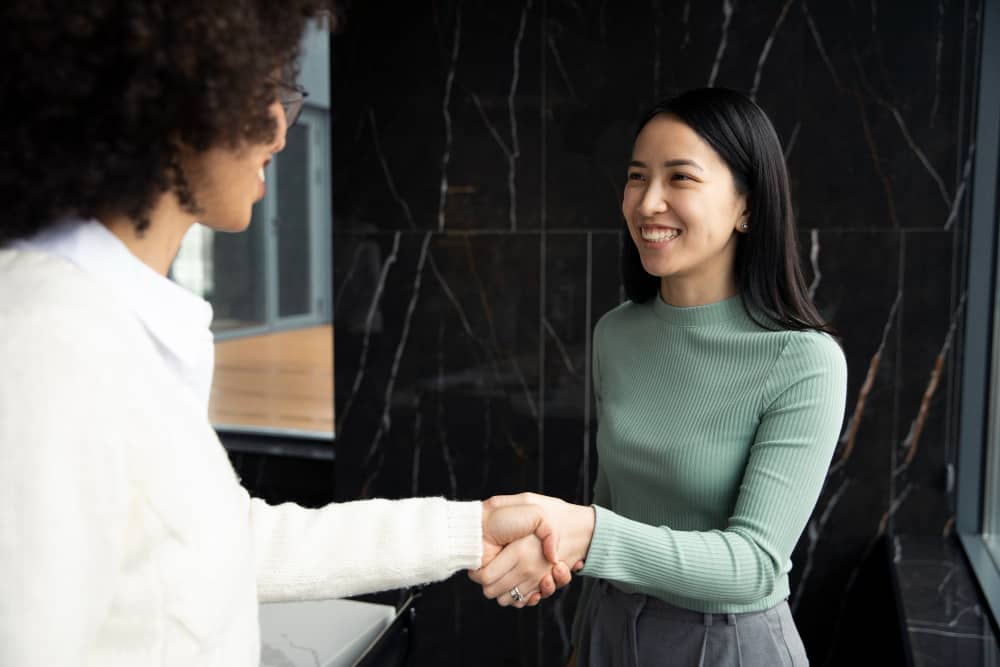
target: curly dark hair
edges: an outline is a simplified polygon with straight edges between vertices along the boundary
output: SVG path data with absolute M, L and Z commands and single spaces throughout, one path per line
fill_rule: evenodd
M 5 0 L 0 3 L 0 141 L 6 157 L 0 161 L 0 243 L 29 236 L 66 215 L 89 217 L 111 213 L 128 215 L 141 231 L 147 227 L 149 210 L 161 194 L 172 189 L 189 211 L 197 208 L 178 161 L 180 146 L 197 152 L 220 146 L 235 148 L 244 142 L 267 143 L 277 129 L 268 109 L 277 94 L 273 73 L 279 68 L 294 68 L 301 37 L 309 18 L 333 17 L 334 0 Z

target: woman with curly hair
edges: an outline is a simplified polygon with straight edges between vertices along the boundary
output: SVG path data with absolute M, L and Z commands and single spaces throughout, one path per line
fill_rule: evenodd
M 0 5 L 0 142 L 5 148 L 0 181 L 0 369 L 0 665 L 258 665 L 259 658 L 258 601 L 340 597 L 442 579 L 459 569 L 478 568 L 514 538 L 553 536 L 540 511 L 431 498 L 334 504 L 312 511 L 290 504 L 273 507 L 250 497 L 240 485 L 206 415 L 212 367 L 211 307 L 165 278 L 183 237 L 194 223 L 233 233 L 249 226 L 252 204 L 265 194 L 264 167 L 283 146 L 286 132 L 301 107 L 302 93 L 293 83 L 298 44 L 307 21 L 331 9 L 314 0 L 91 1 L 9 0 Z M 549 572 L 525 605 L 555 589 Z M 566 566 L 557 566 L 557 582 L 568 581 Z

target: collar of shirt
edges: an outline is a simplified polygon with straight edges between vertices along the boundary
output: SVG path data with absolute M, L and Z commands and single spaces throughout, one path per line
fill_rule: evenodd
M 154 270 L 131 253 L 125 244 L 97 220 L 64 220 L 43 230 L 32 238 L 15 242 L 14 247 L 42 252 L 63 258 L 94 277 L 113 292 L 134 314 L 150 335 L 168 366 L 181 382 L 190 388 L 199 402 L 207 409 L 214 365 L 214 342 L 209 327 L 214 313 L 210 304 Z

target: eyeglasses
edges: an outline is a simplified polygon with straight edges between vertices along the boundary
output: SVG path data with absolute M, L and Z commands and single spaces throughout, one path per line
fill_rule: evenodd
M 303 108 L 304 100 L 308 95 L 307 91 L 300 85 L 280 80 L 275 80 L 279 93 L 279 100 L 284 112 L 286 121 L 286 127 L 289 128 L 293 126 L 299 117 Z

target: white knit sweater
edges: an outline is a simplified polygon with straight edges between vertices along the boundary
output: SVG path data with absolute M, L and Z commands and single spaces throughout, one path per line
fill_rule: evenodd
M 148 333 L 111 289 L 63 259 L 25 250 L 0 250 L 0 665 L 62 667 L 67 665 L 255 666 L 259 663 L 258 602 L 339 597 L 443 579 L 460 569 L 479 567 L 481 549 L 480 504 L 430 499 L 358 501 L 309 510 L 290 504 L 273 507 L 250 497 L 240 485 L 200 403 L 163 361 Z

